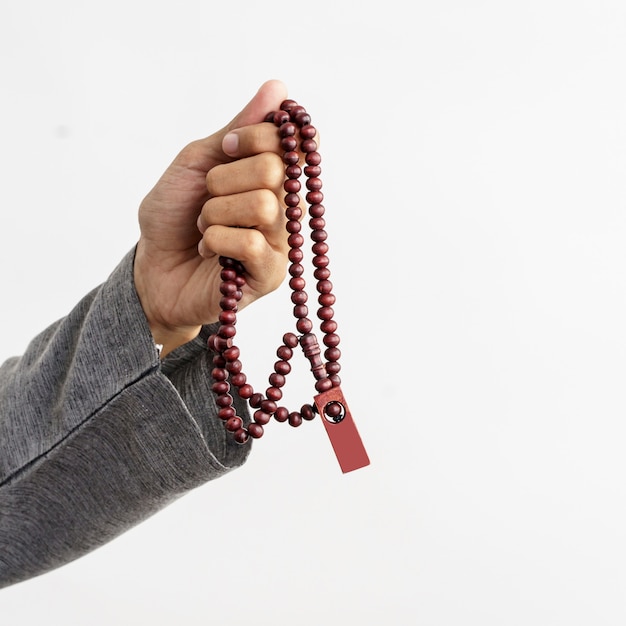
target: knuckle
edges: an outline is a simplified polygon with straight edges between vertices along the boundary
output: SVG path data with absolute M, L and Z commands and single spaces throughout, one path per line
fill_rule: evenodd
M 215 195 L 219 195 L 220 193 L 221 169 L 225 166 L 221 165 L 217 165 L 209 170 L 206 175 L 205 181 L 207 189 L 211 194 Z
M 264 187 L 269 188 L 275 188 L 282 185 L 284 177 L 284 167 L 282 159 L 277 154 L 269 152 L 266 152 L 259 155 L 259 176 Z
M 245 247 L 248 256 L 253 260 L 258 260 L 263 258 L 267 251 L 267 247 L 265 239 L 259 231 L 255 229 L 247 229 L 242 231 L 242 242 Z
M 255 208 L 257 215 L 257 221 L 262 224 L 272 225 L 279 216 L 279 211 L 278 200 L 274 193 L 267 189 L 261 189 L 256 193 L 255 204 Z

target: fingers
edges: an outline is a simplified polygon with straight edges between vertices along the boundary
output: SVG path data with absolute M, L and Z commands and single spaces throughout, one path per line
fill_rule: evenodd
M 216 254 L 233 256 L 244 263 L 259 254 L 263 255 L 270 249 L 284 253 L 287 248 L 284 213 L 275 194 L 265 188 L 233 195 L 215 197 L 206 202 L 198 219 L 198 228 L 203 236 L 199 248 L 200 255 L 207 257 Z M 258 239 L 259 234 L 265 243 Z
M 234 130 L 227 134 L 222 141 L 222 150 L 229 156 L 233 158 L 240 158 L 264 152 L 275 152 L 282 155 L 283 150 L 281 150 L 278 131 L 274 124 L 263 122 L 265 123 L 256 124 Z
M 282 230 L 284 226 L 284 221 L 278 199 L 274 193 L 266 189 L 259 189 L 238 194 L 215 197 L 206 202 L 198 219 L 198 228 L 203 234 L 209 226 L 222 225 L 230 227 L 247 228 L 258 228 L 264 231 L 268 231 L 278 227 Z
M 265 152 L 256 155 L 238 160 L 231 163 L 219 165 L 210 170 L 206 177 L 207 188 L 211 196 L 220 196 L 248 191 L 255 189 L 270 189 L 279 194 L 282 187 L 285 175 L 284 166 L 281 159 L 276 153 Z

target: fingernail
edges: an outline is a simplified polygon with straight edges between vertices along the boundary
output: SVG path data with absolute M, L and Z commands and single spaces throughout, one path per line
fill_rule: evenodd
M 200 256 L 204 256 L 204 247 L 203 240 L 200 240 L 198 244 L 198 252 Z
M 226 135 L 223 140 L 222 145 L 223 150 L 227 155 L 231 156 L 235 156 L 238 149 L 239 139 L 236 133 L 231 132 Z

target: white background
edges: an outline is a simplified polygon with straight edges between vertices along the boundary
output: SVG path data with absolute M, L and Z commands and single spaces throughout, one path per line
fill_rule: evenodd
M 624 423 L 626 367 L 626 5 L 621 1 L 342 2 L 77 1 L 3 1 L 0 10 L 0 175 L 1 359 L 20 353 L 34 334 L 69 310 L 80 297 L 106 277 L 137 239 L 136 208 L 181 146 L 226 124 L 266 79 L 280 77 L 311 114 L 322 135 L 325 194 L 342 349 L 344 391 L 372 459 L 370 468 L 342 476 L 318 420 L 297 430 L 274 424 L 243 468 L 194 492 L 103 548 L 59 570 L 0 592 L 0 622 L 4 625 L 326 625 L 623 625 L 626 621 L 626 427 Z M 239 342 L 251 381 L 267 378 L 279 338 L 290 324 L 287 294 L 281 290 L 241 315 Z M 305 367 L 290 388 L 296 405 L 310 399 L 312 388 Z

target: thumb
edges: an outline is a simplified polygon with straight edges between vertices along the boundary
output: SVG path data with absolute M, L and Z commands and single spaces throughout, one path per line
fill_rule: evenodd
M 269 80 L 264 83 L 250 101 L 236 117 L 221 131 L 224 135 L 228 132 L 244 126 L 263 122 L 267 114 L 278 109 L 283 101 L 287 98 L 287 88 L 280 80 Z
M 278 109 L 287 96 L 287 88 L 280 80 L 269 80 L 262 84 L 257 92 L 243 109 L 225 127 L 206 138 L 193 142 L 179 153 L 174 162 L 179 165 L 207 171 L 217 164 L 231 161 L 232 157 L 227 155 L 224 151 L 222 145 L 224 137 L 233 130 L 249 125 L 263 122 L 267 114 Z
M 232 131 L 250 125 L 260 123 L 264 121 L 268 113 L 276 111 L 287 97 L 287 88 L 280 80 L 269 80 L 261 85 L 258 91 L 238 115 L 220 131 L 211 137 L 218 142 L 228 159 L 236 152 L 236 137 L 233 133 L 224 143 L 224 138 Z M 230 150 L 229 140 L 235 140 L 235 144 Z

